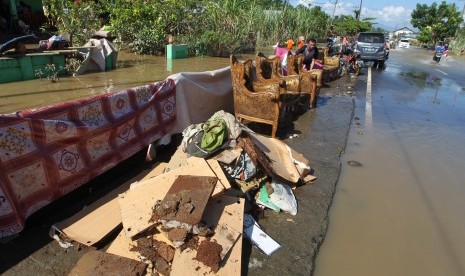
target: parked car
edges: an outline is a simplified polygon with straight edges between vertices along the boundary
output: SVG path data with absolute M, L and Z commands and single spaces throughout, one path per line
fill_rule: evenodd
M 387 44 L 383 33 L 361 32 L 356 37 L 354 48 L 354 52 L 361 55 L 361 59 L 365 62 L 374 62 L 374 67 L 383 68 L 385 61 L 388 57 L 388 52 L 386 48 Z
M 399 43 L 399 48 L 408 48 L 410 47 L 410 43 L 409 40 L 405 39 L 401 39 Z

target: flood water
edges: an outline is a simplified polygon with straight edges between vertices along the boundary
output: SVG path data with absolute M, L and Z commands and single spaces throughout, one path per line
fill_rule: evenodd
M 137 55 L 129 53 L 120 52 L 118 58 L 118 62 L 116 70 L 104 72 L 86 74 L 74 77 L 62 77 L 57 83 L 52 83 L 46 79 L 42 80 L 37 79 L 33 80 L 0 84 L 0 113 L 6 113 L 15 112 L 19 110 L 50 105 L 56 103 L 94 96 L 108 92 L 113 92 L 162 80 L 173 74 L 181 72 L 199 72 L 213 70 L 223 68 L 229 65 L 229 58 L 198 57 L 185 59 L 168 60 L 164 57 L 160 57 L 147 55 Z
M 421 49 L 410 48 L 393 50 L 385 71 L 372 70 L 372 91 L 367 91 L 365 98 L 367 71 L 359 79 L 355 101 L 356 109 L 345 154 L 342 158 L 342 168 L 335 195 L 330 211 L 328 232 L 316 260 L 315 276 L 338 275 L 352 276 L 371 275 L 383 276 L 402 275 L 465 275 L 465 83 L 463 79 L 464 59 L 449 58 L 437 66 L 431 62 L 432 53 Z M 350 159 L 361 163 L 362 167 L 353 167 L 346 164 Z

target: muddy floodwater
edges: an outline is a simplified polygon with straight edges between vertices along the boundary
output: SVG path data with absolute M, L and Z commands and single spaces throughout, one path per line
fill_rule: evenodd
M 385 276 L 400 275 L 444 275 L 453 276 L 465 275 L 465 85 L 463 77 L 464 59 L 450 57 L 439 65 L 434 64 L 431 59 L 432 53 L 423 49 L 394 49 L 385 70 L 372 70 L 371 91 L 367 90 L 368 71 L 359 77 L 355 102 L 356 108 L 345 154 L 342 159 L 342 169 L 333 203 L 330 210 L 328 232 L 316 260 L 315 276 L 338 275 L 352 276 L 369 275 Z M 349 166 L 348 161 L 359 161 L 361 166 Z
M 19 110 L 49 105 L 51 104 L 93 96 L 108 92 L 113 92 L 162 80 L 172 74 L 183 72 L 199 72 L 213 70 L 223 68 L 229 65 L 229 58 L 198 57 L 185 59 L 168 60 L 164 57 L 141 55 L 120 52 L 118 58 L 118 62 L 116 70 L 104 72 L 86 74 L 74 77 L 62 77 L 58 82 L 52 83 L 46 79 L 42 80 L 37 79 L 28 81 L 16 82 L 0 84 L 0 113 L 4 113 L 15 112 Z

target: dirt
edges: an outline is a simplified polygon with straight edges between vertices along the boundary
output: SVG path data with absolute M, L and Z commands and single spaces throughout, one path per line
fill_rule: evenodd
M 218 179 L 216 177 L 179 175 L 176 179 L 163 200 L 155 206 L 152 218 L 153 221 L 165 220 L 166 221 L 176 221 L 192 225 L 196 225 L 200 223 L 204 211 L 207 203 L 212 193 Z
M 219 268 L 219 264 L 221 260 L 221 256 L 220 255 L 222 251 L 222 246 L 215 242 L 213 241 L 205 240 L 203 241 L 202 241 L 197 249 L 196 260 L 200 261 L 201 262 L 205 265 L 211 268 L 213 272 L 217 272 Z
M 183 244 L 180 248 L 181 252 L 188 248 L 192 250 L 197 250 L 199 242 L 199 240 L 198 236 L 194 235 L 189 235 L 187 239 L 187 242 Z
M 184 242 L 188 234 L 188 231 L 185 229 L 178 228 L 174 228 L 172 229 L 167 229 L 168 239 L 174 242 Z

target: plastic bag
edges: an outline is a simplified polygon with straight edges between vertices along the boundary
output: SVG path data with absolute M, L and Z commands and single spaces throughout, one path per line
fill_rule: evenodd
M 282 210 L 291 214 L 292 215 L 297 215 L 297 203 L 294 195 L 291 188 L 287 184 L 279 182 L 273 179 L 271 185 L 274 191 L 270 196 L 270 200 L 273 204 L 277 206 Z

